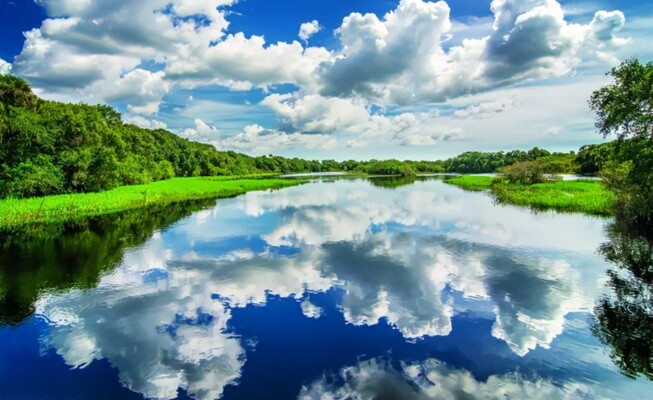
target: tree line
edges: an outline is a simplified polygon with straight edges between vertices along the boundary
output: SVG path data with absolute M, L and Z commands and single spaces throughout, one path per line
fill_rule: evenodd
M 194 142 L 163 129 L 146 129 L 123 123 L 119 113 L 107 105 L 68 104 L 40 99 L 35 96 L 27 82 L 15 76 L 3 75 L 0 79 L 0 197 L 25 197 L 107 190 L 123 185 L 142 184 L 175 177 L 338 171 L 385 175 L 411 176 L 420 173 L 489 173 L 514 163 L 535 161 L 547 166 L 548 172 L 597 172 L 598 168 L 586 165 L 598 162 L 592 158 L 570 153 L 552 153 L 536 147 L 527 151 L 517 150 L 506 152 L 467 152 L 447 160 L 427 161 L 374 160 L 364 161 L 307 160 L 269 155 L 254 157 L 231 151 L 218 151 L 211 145 Z

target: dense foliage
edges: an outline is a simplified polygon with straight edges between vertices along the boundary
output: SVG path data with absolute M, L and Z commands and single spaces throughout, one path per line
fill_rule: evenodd
M 499 169 L 499 171 L 508 182 L 528 185 L 545 182 L 547 179 L 544 169 L 541 164 L 535 161 L 527 161 L 525 162 L 519 162 Z
M 575 162 L 578 166 L 578 172 L 584 174 L 598 174 L 612 158 L 615 147 L 615 142 L 608 142 L 600 144 L 595 144 L 582 146 L 576 156 Z
M 272 156 L 253 157 L 230 151 L 218 151 L 211 145 L 192 142 L 163 129 L 151 130 L 123 123 L 120 114 L 106 105 L 67 104 L 39 99 L 32 92 L 29 84 L 20 78 L 5 75 L 0 77 L 0 197 L 27 197 L 69 193 L 81 193 L 108 190 L 119 186 L 141 184 L 177 177 L 337 171 L 356 172 L 378 175 L 412 176 L 422 173 L 458 172 L 463 173 L 489 173 L 519 162 L 536 162 L 546 173 L 573 173 L 579 168 L 584 172 L 597 172 L 605 162 L 597 160 L 592 147 L 576 156 L 572 153 L 552 153 L 536 147 L 527 151 L 517 150 L 506 152 L 468 152 L 444 161 L 415 161 L 381 160 L 360 161 L 310 160 Z
M 533 161 L 543 157 L 552 155 L 547 151 L 536 147 L 528 151 L 517 150 L 506 152 L 477 152 L 479 151 L 466 152 L 458 156 L 449 159 L 444 162 L 444 166 L 447 172 L 472 173 L 489 173 L 497 171 L 499 168 L 513 164 L 517 162 Z
M 102 191 L 124 185 L 144 184 L 174 177 L 237 175 L 272 172 L 277 173 L 333 171 L 339 170 L 383 174 L 412 175 L 419 172 L 443 172 L 440 162 L 402 162 L 395 160 L 361 162 L 352 160 L 341 162 L 332 160 L 312 161 L 295 158 L 291 159 L 277 156 L 252 157 L 231 151 L 217 151 L 213 146 L 189 141 L 163 129 L 151 130 L 123 123 L 120 114 L 106 105 L 67 104 L 39 99 L 32 92 L 28 83 L 14 76 L 4 75 L 0 77 L 0 197 L 26 197 L 56 194 Z
M 614 135 L 618 138 L 613 145 L 613 151 L 604 167 L 605 183 L 618 194 L 617 210 L 621 217 L 634 223 L 648 225 L 653 224 L 653 62 L 644 65 L 634 58 L 625 62 L 611 71 L 614 82 L 594 92 L 589 103 L 597 115 L 596 125 L 603 136 Z
M 141 184 L 178 176 L 222 175 L 245 174 L 258 171 L 253 158 L 233 152 L 219 152 L 209 145 L 192 142 L 164 130 L 149 130 L 122 123 L 120 115 L 108 106 L 94 106 L 82 104 L 66 104 L 38 99 L 32 94 L 26 82 L 11 76 L 0 76 L 0 197 L 14 196 L 18 197 L 104 190 L 123 185 Z

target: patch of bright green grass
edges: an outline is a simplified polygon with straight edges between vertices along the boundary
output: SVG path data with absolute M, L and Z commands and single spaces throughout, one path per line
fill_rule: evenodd
M 195 177 L 193 178 L 176 178 L 144 185 L 126 186 L 103 192 L 49 196 L 37 198 L 0 200 L 0 229 L 11 229 L 29 224 L 69 222 L 117 212 L 145 207 L 155 204 L 167 204 L 187 200 L 233 197 L 249 191 L 272 189 L 278 189 L 303 183 L 307 181 L 270 178 L 247 177 L 240 179 L 229 177 Z
M 557 181 L 531 185 L 512 184 L 503 182 L 493 183 L 493 178 L 484 176 L 461 176 L 445 180 L 447 184 L 452 184 L 467 190 L 490 190 L 494 197 L 501 203 L 522 206 L 527 206 L 537 210 L 554 210 L 564 212 L 577 212 L 594 215 L 610 215 L 615 199 L 614 194 L 610 191 L 599 181 Z
M 446 183 L 454 185 L 466 190 L 471 191 L 481 191 L 491 189 L 492 183 L 494 178 L 490 176 L 459 175 L 454 177 L 445 179 Z

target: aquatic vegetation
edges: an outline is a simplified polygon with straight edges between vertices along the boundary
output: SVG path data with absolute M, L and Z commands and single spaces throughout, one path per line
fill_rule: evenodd
M 552 210 L 564 212 L 577 212 L 595 215 L 610 215 L 615 201 L 615 195 L 610 191 L 600 181 L 556 181 L 527 185 L 507 183 L 488 176 L 473 176 L 466 175 L 449 178 L 444 182 L 472 191 L 478 191 L 489 190 L 499 203 L 530 207 L 537 210 Z
M 192 178 L 176 178 L 143 185 L 125 186 L 103 192 L 49 196 L 37 198 L 0 200 L 0 229 L 10 229 L 30 224 L 47 223 L 57 223 L 80 220 L 90 217 L 104 215 L 127 210 L 141 208 L 157 204 L 168 204 L 188 200 L 231 197 L 255 190 L 277 189 L 304 183 L 302 180 L 287 180 L 275 178 L 256 179 L 253 177 L 241 179 L 225 177 L 196 177 Z
M 482 191 L 491 189 L 492 183 L 494 178 L 491 176 L 489 176 L 459 175 L 461 176 L 457 176 L 445 179 L 445 183 L 451 184 L 459 187 L 466 190 L 471 191 Z

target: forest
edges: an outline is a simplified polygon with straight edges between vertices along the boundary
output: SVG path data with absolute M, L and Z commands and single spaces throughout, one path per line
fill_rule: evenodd
M 307 160 L 269 155 L 254 157 L 231 151 L 218 151 L 211 145 L 194 142 L 162 129 L 151 130 L 123 123 L 119 113 L 107 105 L 70 104 L 40 99 L 32 91 L 28 82 L 12 75 L 1 75 L 0 80 L 0 198 L 19 198 L 70 193 L 82 193 L 109 190 L 120 186 L 143 184 L 178 177 L 249 175 L 263 173 L 281 173 L 342 171 L 372 174 L 409 176 L 421 173 L 457 172 L 462 173 L 488 173 L 518 162 L 538 161 L 548 173 L 575 172 L 596 173 L 606 161 L 609 151 L 602 145 L 585 146 L 577 153 L 552 153 L 536 147 L 527 151 L 517 150 L 506 152 L 468 152 L 443 161 L 417 161 L 377 160 L 363 161 Z

